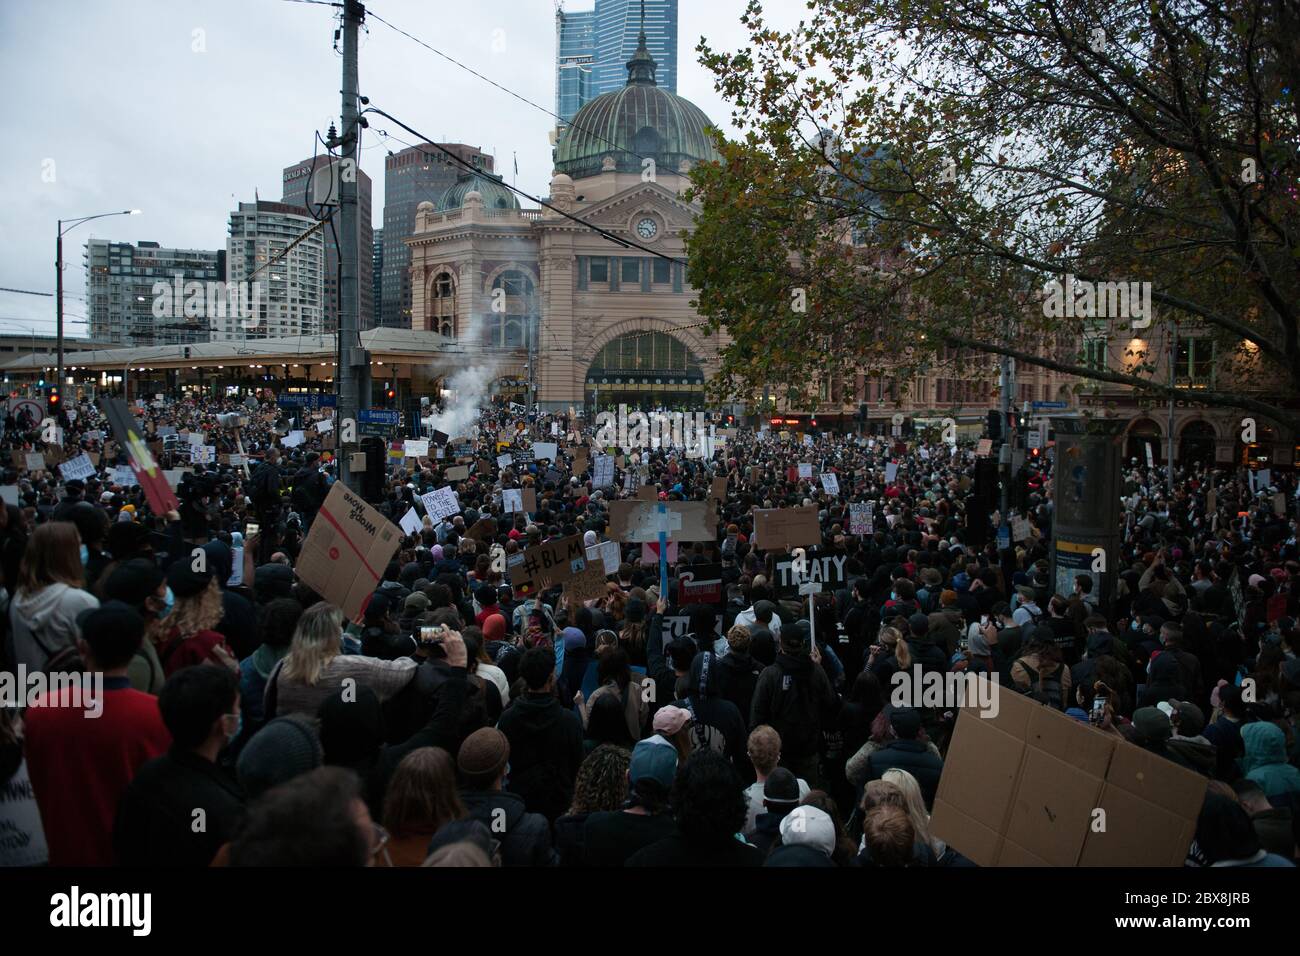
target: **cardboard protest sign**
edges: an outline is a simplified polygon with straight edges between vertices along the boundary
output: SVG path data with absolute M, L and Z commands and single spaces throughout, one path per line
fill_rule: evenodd
M 592 474 L 592 488 L 601 488 L 611 486 L 614 480 L 614 460 L 612 456 L 606 455 L 596 455 L 595 464 Z
M 554 442 L 534 442 L 532 445 L 532 452 L 534 460 L 540 460 L 545 459 L 554 462 L 558 451 L 558 445 Z
M 537 493 L 534 487 L 529 486 L 523 489 L 522 498 L 523 511 L 527 513 L 533 513 L 537 511 Z
M 573 475 L 579 476 L 587 472 L 589 465 L 588 451 L 585 447 L 578 449 L 574 452 L 572 470 Z
M 83 453 L 59 465 L 59 470 L 65 482 L 75 479 L 84 480 L 94 476 L 95 468 L 87 454 Z
M 56 465 L 65 460 L 66 456 L 61 445 L 48 445 L 44 453 L 46 465 L 46 467 Z
M 709 499 L 719 502 L 726 501 L 729 477 L 728 475 L 723 475 L 712 478 L 710 486 Z
M 707 502 L 647 502 L 636 500 L 618 500 L 609 502 L 610 524 L 609 534 L 613 540 L 631 542 L 658 542 L 660 527 L 660 506 L 664 507 L 664 528 L 669 539 L 676 541 L 712 541 L 715 537 L 716 518 Z
M 954 731 L 930 821 L 932 833 L 981 866 L 1183 866 L 1207 788 L 1206 778 L 1164 757 L 1094 728 L 980 677 L 971 677 Z M 974 707 L 975 700 L 996 702 L 997 707 Z M 1098 810 L 1104 814 L 1105 828 L 1097 828 Z
M 449 487 L 442 487 L 422 495 L 420 498 L 428 515 L 434 521 L 459 513 L 461 509 L 456 493 Z
M 108 419 L 117 443 L 127 452 L 131 468 L 145 493 L 150 507 L 157 514 L 162 515 L 178 507 L 176 496 L 164 477 L 144 439 L 143 434 L 125 402 L 119 399 L 105 398 L 100 400 L 101 408 Z
M 486 516 L 481 518 L 472 526 L 466 531 L 466 536 L 479 541 L 490 541 L 496 530 L 496 519 Z
M 991 453 L 992 443 L 991 439 L 984 438 L 979 440 L 977 444 L 976 453 L 977 457 L 983 457 L 987 456 Z
M 820 480 L 824 491 L 830 495 L 838 495 L 840 492 L 837 475 L 833 473 L 821 473 Z
M 326 600 L 340 608 L 348 620 L 358 619 L 381 580 L 383 572 L 400 544 L 401 531 L 340 481 L 333 484 L 303 545 L 296 568 L 298 577 Z
M 25 460 L 24 464 L 27 470 L 34 472 L 44 470 L 46 466 L 45 454 L 38 452 L 31 452 L 25 454 Z
M 602 563 L 598 562 L 588 562 L 586 569 L 563 583 L 564 591 L 572 605 L 591 600 L 597 600 L 606 596 L 608 592 L 605 573 Z
M 821 584 L 823 590 L 834 590 L 844 586 L 847 555 L 824 554 L 814 549 L 807 552 L 803 560 L 803 570 L 800 572 L 797 558 L 789 553 L 776 558 L 773 584 L 779 596 L 792 596 L 798 594 L 800 585 L 808 583 Z
M 722 569 L 720 564 L 689 565 L 691 566 L 679 570 L 678 575 L 677 601 L 678 605 L 699 604 L 721 604 L 723 600 L 723 592 Z
M 490 475 L 492 472 L 492 462 L 485 458 L 479 458 L 475 469 L 478 474 L 483 475 Z
M 690 633 L 690 619 L 688 615 L 666 615 L 661 618 L 663 627 L 662 634 L 663 643 L 665 647 L 674 640 L 685 636 Z M 716 637 L 722 637 L 723 614 L 716 615 L 714 631 Z
M 767 550 L 787 550 L 791 547 L 821 545 L 822 536 L 816 506 L 754 510 L 756 547 Z
M 432 431 L 431 440 L 434 445 L 441 446 L 446 445 L 449 439 L 448 434 L 436 429 Z
M 1018 542 L 1029 539 L 1032 533 L 1030 524 L 1027 518 L 1020 516 L 1016 516 L 1011 519 L 1011 528 L 1013 540 Z
M 651 502 L 658 500 L 658 491 L 656 485 L 652 484 L 645 484 L 638 487 L 636 493 L 636 500 Z
M 620 551 L 617 541 L 606 541 L 585 549 L 589 563 L 600 562 L 606 575 L 616 574 L 620 563 Z
M 522 560 L 510 572 L 511 585 L 517 596 L 527 596 L 569 580 L 586 569 L 586 556 L 581 534 L 575 534 L 526 549 Z
M 469 479 L 469 467 L 466 465 L 460 465 L 448 468 L 444 471 L 444 476 L 447 481 L 461 481 Z

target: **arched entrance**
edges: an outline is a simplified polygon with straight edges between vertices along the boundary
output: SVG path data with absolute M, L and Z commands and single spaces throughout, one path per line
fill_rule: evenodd
M 1216 458 L 1216 434 L 1212 424 L 1203 420 L 1196 420 L 1188 423 L 1183 429 L 1180 436 L 1179 459 L 1183 464 L 1193 464 L 1198 463 L 1212 466 Z
M 1147 465 L 1147 444 L 1150 443 L 1153 463 L 1160 465 L 1164 458 L 1163 451 L 1162 432 L 1160 426 L 1153 420 L 1144 418 L 1134 422 L 1128 431 L 1125 447 L 1125 464 L 1131 463 L 1135 459 L 1140 466 Z
M 657 409 L 688 411 L 704 408 L 705 403 L 704 376 L 699 358 L 681 342 L 667 333 L 655 331 L 627 332 L 613 339 L 597 352 L 588 368 L 585 381 L 585 406 L 590 417 L 602 411 L 616 411 L 619 404 L 625 404 L 631 409 L 645 411 Z

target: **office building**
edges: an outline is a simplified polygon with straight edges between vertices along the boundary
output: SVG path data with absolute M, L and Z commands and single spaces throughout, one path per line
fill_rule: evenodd
M 225 309 L 225 315 L 213 317 L 213 340 L 224 341 L 321 334 L 325 331 L 323 279 L 325 251 L 321 225 L 302 207 L 261 200 L 242 204 L 230 216 L 226 261 L 228 286 L 239 290 L 254 307 L 247 310 Z
M 373 230 L 371 262 L 371 299 L 372 307 L 367 321 L 363 324 L 362 328 L 375 328 L 381 325 L 381 315 L 383 264 L 383 234 L 384 230 L 381 228 Z
M 447 189 L 456 183 L 465 168 L 428 143 L 387 155 L 385 163 L 385 200 L 382 231 L 383 237 L 380 324 L 386 327 L 411 328 L 410 250 L 405 242 L 413 236 L 416 208 L 422 201 L 437 202 Z M 439 144 L 462 162 L 491 173 L 494 163 L 493 157 L 477 147 L 457 143 Z
M 163 310 L 166 314 L 156 315 L 156 283 L 165 283 L 170 291 L 176 282 L 215 282 L 225 279 L 225 251 L 164 248 L 157 242 L 143 241 L 134 244 L 93 238 L 86 242 L 84 256 L 86 275 L 87 315 L 90 339 L 125 346 L 163 345 L 209 341 L 210 328 L 204 315 L 184 315 L 184 308 Z

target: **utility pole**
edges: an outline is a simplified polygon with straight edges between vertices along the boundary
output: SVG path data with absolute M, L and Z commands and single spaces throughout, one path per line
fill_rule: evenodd
M 1168 408 L 1167 451 L 1167 486 L 1171 503 L 1174 495 L 1174 448 L 1175 408 L 1174 397 L 1172 392 L 1169 397 Z M 1177 337 L 1177 324 L 1173 323 L 1170 327 L 1169 372 L 1169 384 L 1172 389 L 1176 383 Z
M 341 108 L 341 135 L 331 146 L 338 146 L 342 157 L 339 181 L 339 253 L 341 268 L 338 323 L 337 414 L 340 421 L 358 421 L 358 412 L 369 407 L 371 389 L 368 353 L 362 349 L 359 334 L 359 216 L 357 176 L 358 171 L 359 111 L 358 32 L 365 15 L 365 7 L 357 0 L 343 0 L 343 42 Z M 339 448 L 339 478 L 355 491 L 360 491 L 360 481 L 351 474 L 349 458 L 340 441 Z
M 1009 506 L 1010 489 L 1014 476 L 1012 467 L 1014 440 L 1013 394 L 1015 389 L 1015 359 L 1005 355 L 1000 358 L 1000 384 L 999 407 L 1003 425 L 1003 442 L 999 452 L 999 467 L 1001 492 L 999 506 L 999 512 L 1005 522 Z

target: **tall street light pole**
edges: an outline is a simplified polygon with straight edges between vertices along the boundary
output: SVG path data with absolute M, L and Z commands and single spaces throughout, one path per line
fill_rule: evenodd
M 64 322 L 63 299 L 63 235 L 78 225 L 97 219 L 122 215 L 138 215 L 142 211 L 138 209 L 122 211 L 99 214 L 67 220 L 58 219 L 58 232 L 56 244 L 56 312 L 57 366 L 55 382 L 61 390 L 64 384 Z

